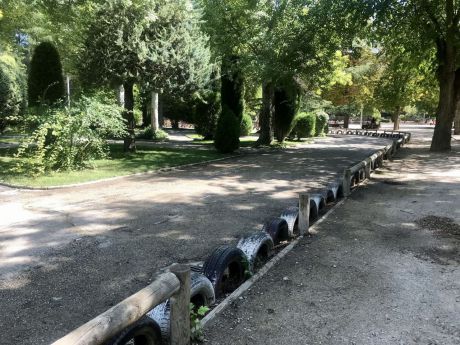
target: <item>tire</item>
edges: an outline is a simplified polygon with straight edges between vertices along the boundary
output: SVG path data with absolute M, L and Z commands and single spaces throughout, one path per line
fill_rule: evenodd
M 162 339 L 160 328 L 158 324 L 153 320 L 148 317 L 144 317 L 124 330 L 103 345 L 123 345 L 127 344 L 136 345 L 159 345 L 163 344 Z
M 256 270 L 262 266 L 268 260 L 273 249 L 274 245 L 272 238 L 265 232 L 260 231 L 241 239 L 238 243 L 237 248 L 241 249 L 243 253 L 244 253 L 249 264 L 249 267 L 251 274 L 254 274 Z
M 227 293 L 231 293 L 243 283 L 245 279 L 245 270 L 244 263 L 246 260 L 244 253 L 238 248 L 228 245 L 224 245 L 217 248 L 206 260 L 203 267 L 203 273 L 211 282 L 214 288 L 215 296 L 219 297 Z
M 262 231 L 264 231 L 268 233 L 271 237 L 275 245 L 279 244 L 282 241 L 288 240 L 289 238 L 289 228 L 288 224 L 285 219 L 279 218 L 275 218 L 264 225 Z
M 311 222 L 317 219 L 319 214 L 318 206 L 317 206 L 316 202 L 312 199 L 310 199 L 310 211 L 309 218 L 310 222 Z
M 325 207 L 326 205 L 325 198 L 320 194 L 313 194 L 312 196 L 311 194 L 311 199 L 315 202 L 318 212 L 322 211 Z
M 201 274 L 192 271 L 191 276 L 191 301 L 196 307 L 213 305 L 215 301 L 214 287 L 208 278 Z M 146 314 L 146 316 L 152 320 L 158 325 L 162 339 L 165 344 L 169 344 L 170 332 L 170 301 L 168 300 L 160 304 Z
M 279 218 L 285 219 L 288 225 L 289 233 L 290 237 L 295 237 L 298 233 L 298 224 L 299 208 L 295 206 L 292 207 L 290 207 L 283 211 Z

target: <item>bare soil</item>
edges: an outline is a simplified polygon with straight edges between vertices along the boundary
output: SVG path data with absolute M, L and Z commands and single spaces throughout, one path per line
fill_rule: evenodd
M 375 150 L 387 144 L 388 140 L 350 136 L 341 138 L 325 138 L 305 147 L 260 154 L 256 153 L 225 161 L 166 173 L 130 177 L 119 180 L 59 190 L 31 191 L 0 188 L 1 216 L 0 221 L 0 326 L 2 330 L 1 345 L 50 343 L 147 285 L 158 270 L 175 262 L 203 261 L 218 245 L 236 242 L 242 235 L 262 229 L 262 224 L 281 213 L 286 208 L 296 204 L 298 192 L 323 186 L 342 173 L 344 168 L 363 159 Z
M 318 235 L 304 239 L 281 261 L 232 305 L 206 326 L 205 335 L 208 344 L 218 345 L 365 344 L 431 344 L 460 345 L 460 239 L 457 235 L 460 218 L 460 146 L 448 154 L 433 154 L 428 151 L 428 136 L 418 138 L 407 148 L 401 151 L 392 163 L 372 176 L 371 181 L 358 189 L 323 222 L 317 225 Z

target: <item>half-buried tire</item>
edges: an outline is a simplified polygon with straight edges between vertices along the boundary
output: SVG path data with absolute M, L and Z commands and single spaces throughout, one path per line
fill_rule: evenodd
M 288 224 L 285 219 L 279 218 L 274 218 L 274 219 L 265 224 L 264 225 L 262 231 L 264 231 L 268 233 L 271 237 L 272 238 L 275 245 L 279 244 L 281 241 L 285 241 L 289 239 L 289 228 Z
M 246 262 L 245 254 L 239 248 L 228 245 L 224 245 L 217 248 L 206 260 L 203 267 L 203 273 L 212 283 L 216 297 L 219 297 L 227 293 L 230 293 L 237 289 L 245 280 Z
M 191 302 L 197 308 L 203 306 L 209 306 L 215 303 L 215 299 L 214 288 L 209 279 L 206 276 L 192 271 L 191 276 L 191 292 L 190 290 Z M 145 315 L 157 324 L 158 324 L 164 344 L 169 344 L 170 332 L 170 301 L 168 300 L 157 306 Z
M 103 344 L 106 345 L 150 345 L 159 345 L 163 344 L 162 340 L 161 331 L 159 325 L 153 320 L 148 317 L 143 317 L 138 321 L 124 330 L 107 342 Z
M 291 206 L 284 210 L 280 216 L 280 218 L 285 219 L 288 225 L 289 233 L 290 237 L 293 237 L 299 233 L 298 228 L 298 224 L 299 208 L 295 206 Z
M 265 232 L 260 231 L 243 238 L 239 241 L 237 247 L 243 251 L 249 264 L 249 269 L 252 275 L 258 269 L 266 262 L 267 262 L 273 249 L 274 245 L 273 241 L 269 234 Z

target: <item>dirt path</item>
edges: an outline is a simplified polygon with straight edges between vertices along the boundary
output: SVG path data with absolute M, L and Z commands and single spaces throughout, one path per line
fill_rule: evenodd
M 158 269 L 172 263 L 204 259 L 217 245 L 236 241 L 242 234 L 260 229 L 264 221 L 279 214 L 286 207 L 296 203 L 297 192 L 327 183 L 347 166 L 364 158 L 371 152 L 387 144 L 388 140 L 357 137 L 324 138 L 306 148 L 292 149 L 272 154 L 252 155 L 164 174 L 139 176 L 74 188 L 50 191 L 21 191 L 2 188 L 0 192 L 2 207 L 0 222 L 0 326 L 3 331 L 0 344 L 33 344 L 46 343 L 62 335 L 146 285 Z
M 373 175 L 370 182 L 358 190 L 324 222 L 318 225 L 319 235 L 306 238 L 262 279 L 220 316 L 212 321 L 206 330 L 207 343 L 215 345 L 231 345 L 352 344 L 438 344 L 449 345 L 460 344 L 460 226 L 460 145 L 456 144 L 454 153 L 434 155 L 428 152 L 429 137 L 419 138 L 407 148 L 401 151 L 396 159 L 384 169 Z

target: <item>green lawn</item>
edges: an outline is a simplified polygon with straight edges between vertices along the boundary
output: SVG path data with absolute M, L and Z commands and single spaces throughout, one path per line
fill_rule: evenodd
M 64 172 L 54 173 L 34 178 L 33 177 L 23 176 L 12 173 L 10 169 L 14 166 L 17 159 L 13 157 L 16 149 L 0 149 L 0 182 L 4 182 L 17 185 L 33 187 L 39 187 L 54 186 L 78 183 L 119 176 L 127 175 L 186 164 L 200 162 L 225 157 L 224 155 L 212 150 L 176 148 L 162 148 L 139 146 L 136 154 L 127 154 L 123 153 L 121 144 L 115 144 L 110 146 L 112 159 L 98 160 L 94 162 L 94 168 L 77 171 Z

